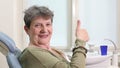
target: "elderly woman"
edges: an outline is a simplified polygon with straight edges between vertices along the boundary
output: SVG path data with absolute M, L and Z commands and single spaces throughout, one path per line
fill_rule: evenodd
M 33 6 L 31 7 L 25 11 L 25 15 L 24 18 L 25 24 L 24 28 L 29 37 L 30 41 L 29 46 L 26 48 L 24 50 L 19 57 L 19 60 L 22 66 L 22 68 L 85 68 L 85 59 L 87 51 L 85 47 L 84 46 L 88 40 L 88 35 L 85 29 L 81 29 L 80 26 L 80 21 L 77 21 L 76 36 L 76 45 L 74 49 L 73 50 L 73 54 L 70 62 L 66 60 L 64 53 L 61 52 L 56 49 L 50 47 L 50 40 L 52 35 L 53 27 L 52 29 L 53 16 L 54 16 L 53 12 L 46 7 L 42 6 Z

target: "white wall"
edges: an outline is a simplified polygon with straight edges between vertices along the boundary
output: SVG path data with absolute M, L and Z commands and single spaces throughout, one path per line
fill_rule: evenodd
M 12 38 L 15 42 L 19 48 L 23 48 L 21 47 L 23 44 L 23 39 L 22 41 L 23 36 L 22 38 L 23 31 L 22 27 L 23 23 L 21 19 L 22 19 L 22 9 L 21 11 L 22 5 L 22 0 L 0 0 L 0 32 L 2 32 L 6 34 Z M 1 63 L 0 64 L 0 68 L 8 68 L 5 56 L 0 53 L 0 59 Z
M 0 32 L 3 32 L 9 36 L 14 40 L 17 45 L 18 46 L 23 45 L 23 41 L 22 37 L 23 33 L 23 22 L 22 17 L 23 13 L 22 8 L 22 0 L 1 0 L 0 5 Z
M 8 1 L 10 0 L 1 0 L 0 5 L 0 31 L 5 33 L 9 35 L 10 37 L 14 38 L 14 33 L 13 24 L 14 20 L 13 22 L 13 18 L 14 12 L 13 14 L 14 11 L 14 9 L 13 6 L 14 8 L 13 4 L 13 0 Z

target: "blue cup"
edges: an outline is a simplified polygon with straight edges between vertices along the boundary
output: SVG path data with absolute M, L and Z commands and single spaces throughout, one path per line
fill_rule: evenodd
M 100 46 L 101 54 L 102 55 L 107 55 L 107 51 L 108 47 L 107 45 L 102 45 Z

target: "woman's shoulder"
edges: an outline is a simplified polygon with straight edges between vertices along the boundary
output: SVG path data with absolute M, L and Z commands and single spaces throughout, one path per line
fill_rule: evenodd
M 36 51 L 42 52 L 46 52 L 46 50 L 36 46 L 27 46 L 29 47 L 25 48 L 23 52 L 26 51 L 31 53 L 32 52 L 38 52 Z
M 25 57 L 29 56 L 30 57 L 35 56 L 39 54 L 41 55 L 44 54 L 48 54 L 49 52 L 45 50 L 38 47 L 33 46 L 29 46 L 23 50 L 20 56 L 21 57 Z

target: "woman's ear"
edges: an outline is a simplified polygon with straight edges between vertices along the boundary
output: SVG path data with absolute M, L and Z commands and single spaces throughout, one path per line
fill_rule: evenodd
M 24 28 L 25 32 L 29 35 L 29 29 L 25 24 Z

